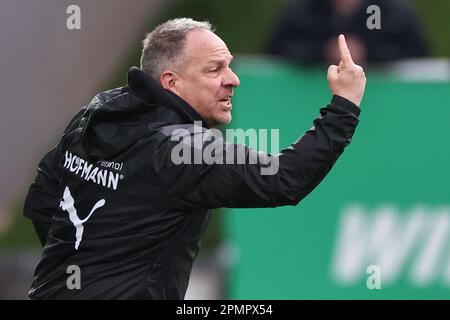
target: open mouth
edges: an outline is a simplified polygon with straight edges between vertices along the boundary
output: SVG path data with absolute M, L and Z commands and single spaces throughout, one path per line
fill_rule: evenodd
M 231 107 L 231 96 L 227 96 L 227 97 L 220 99 L 219 102 L 221 102 L 225 104 L 230 107 Z

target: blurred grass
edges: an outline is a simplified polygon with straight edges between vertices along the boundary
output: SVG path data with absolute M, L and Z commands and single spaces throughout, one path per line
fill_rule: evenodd
M 450 24 L 450 0 L 412 0 L 417 13 L 421 19 L 425 29 L 426 35 L 429 41 L 432 56 L 437 57 L 450 57 L 450 42 L 449 38 Z
M 35 233 L 34 228 L 30 220 L 26 218 L 22 215 L 23 201 L 19 201 L 13 209 L 13 214 L 11 224 L 7 232 L 3 234 L 0 234 L 0 249 L 4 251 L 19 249 L 40 248 L 40 243 Z

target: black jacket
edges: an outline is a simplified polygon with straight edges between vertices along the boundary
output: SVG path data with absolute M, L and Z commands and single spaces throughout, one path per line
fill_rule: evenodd
M 306 132 L 299 140 L 276 156 L 266 155 L 255 163 L 199 164 L 175 163 L 171 159 L 172 151 L 183 142 L 197 152 L 200 146 L 181 139 L 172 139 L 175 131 L 179 137 L 190 137 L 194 141 L 211 131 L 205 126 L 194 126 L 193 122 L 202 120 L 196 111 L 180 98 L 164 89 L 139 69 L 133 67 L 129 72 L 128 86 L 100 93 L 73 118 L 60 141 L 40 162 L 36 179 L 29 189 L 23 213 L 33 221 L 44 247 L 41 260 L 36 269 L 30 295 L 31 299 L 184 299 L 193 262 L 199 250 L 201 238 L 207 226 L 211 209 L 222 207 L 272 207 L 296 204 L 316 187 L 329 171 L 350 141 L 358 122 L 359 108 L 342 97 L 334 96 L 330 104 L 321 110 L 321 116 L 314 121 L 314 127 Z M 225 156 L 241 148 L 247 161 L 257 154 L 254 150 L 217 139 L 202 138 L 200 149 L 214 144 Z M 67 284 L 71 264 L 78 266 L 81 272 L 81 289 L 68 289 Z M 275 175 L 261 175 L 261 169 L 270 163 L 278 160 L 279 168 Z

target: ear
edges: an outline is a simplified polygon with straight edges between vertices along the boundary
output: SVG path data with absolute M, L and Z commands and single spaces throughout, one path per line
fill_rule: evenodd
M 168 70 L 165 70 L 160 76 L 160 82 L 163 87 L 164 88 L 176 94 L 178 94 L 177 86 L 179 85 L 179 78 L 177 74 L 172 71 Z

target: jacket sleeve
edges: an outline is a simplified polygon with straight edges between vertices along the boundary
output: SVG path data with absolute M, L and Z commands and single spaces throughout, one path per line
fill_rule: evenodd
M 203 142 L 202 149 L 212 148 L 222 153 L 221 159 L 234 159 L 233 163 L 223 160 L 225 164 L 215 163 L 209 164 L 204 161 L 198 164 L 174 163 L 172 156 L 177 144 L 172 145 L 167 154 L 162 159 L 161 178 L 174 207 L 180 210 L 197 208 L 240 207 L 273 207 L 287 205 L 295 205 L 306 196 L 323 180 L 345 148 L 350 142 L 358 122 L 360 110 L 356 105 L 339 96 L 333 96 L 331 103 L 327 107 L 320 109 L 320 116 L 314 120 L 314 126 L 300 137 L 297 141 L 277 155 L 264 154 L 241 145 L 227 143 L 220 140 Z M 260 159 L 256 162 L 251 160 L 255 158 Z
M 48 152 L 40 162 L 37 169 L 37 175 L 34 181 L 31 185 L 26 196 L 23 212 L 24 216 L 32 220 L 37 234 L 42 245 L 45 245 L 46 238 L 52 222 L 52 218 L 58 206 L 59 195 L 57 193 L 58 186 L 60 181 L 59 163 L 61 158 L 61 147 L 64 136 L 69 132 L 77 127 L 85 108 L 82 108 L 71 121 L 65 130 L 61 141 L 49 152 Z

